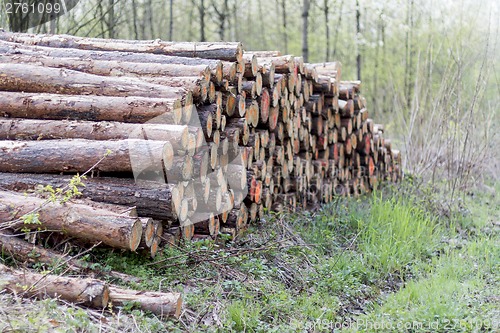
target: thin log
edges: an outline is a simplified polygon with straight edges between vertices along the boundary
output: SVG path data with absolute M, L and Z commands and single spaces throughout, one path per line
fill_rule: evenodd
M 114 51 L 158 54 L 183 57 L 193 57 L 209 59 L 214 59 L 238 62 L 242 62 L 243 51 L 242 44 L 237 42 L 169 42 L 158 40 L 146 40 L 142 41 L 92 38 L 86 38 L 67 35 L 42 35 L 28 34 L 4 32 L 0 32 L 0 39 L 11 42 L 52 47 L 57 48 L 71 48 L 88 50 L 109 51 Z
M 177 56 L 168 56 L 156 54 L 149 54 L 128 52 L 108 51 L 96 51 L 76 49 L 69 49 L 46 47 L 0 41 L 0 48 L 3 50 L 12 50 L 10 53 L 36 54 L 42 56 L 58 58 L 74 58 L 95 60 L 102 61 L 117 61 L 144 64 L 144 63 L 155 64 L 176 65 L 177 69 L 172 72 L 172 76 L 191 76 L 186 74 L 187 67 L 206 66 L 210 68 L 211 72 L 211 77 L 217 84 L 221 84 L 223 75 L 223 62 L 219 60 L 181 57 Z M 174 75 L 176 71 L 184 73 L 183 75 Z
M 130 283 L 140 283 L 142 279 L 115 271 L 100 271 L 99 266 L 90 264 L 92 263 L 82 261 L 76 258 L 61 254 L 53 250 L 44 248 L 35 244 L 31 244 L 26 241 L 19 238 L 13 233 L 7 230 L 0 231 L 0 250 L 4 253 L 19 261 L 33 263 L 43 263 L 53 265 L 57 265 L 65 263 L 66 267 L 74 271 L 86 271 L 90 270 L 95 275 L 111 277 L 117 279 Z
M 142 63 L 111 60 L 94 60 L 84 57 L 60 58 L 45 56 L 38 53 L 20 49 L 14 50 L 0 43 L 1 63 L 42 65 L 40 66 L 55 68 L 64 68 L 97 75 L 107 76 L 154 77 L 200 77 L 210 82 L 211 77 L 211 71 L 210 67 L 203 65 L 188 66 L 180 64 L 164 64 L 141 62 Z
M 110 293 L 109 288 L 105 282 L 92 279 L 73 278 L 49 274 L 41 274 L 32 272 L 28 270 L 16 270 L 8 267 L 0 263 L 0 288 L 9 292 L 26 297 L 27 296 L 35 296 L 41 298 L 45 298 L 48 296 L 54 298 L 59 298 L 74 303 L 101 309 L 107 307 L 110 297 Z

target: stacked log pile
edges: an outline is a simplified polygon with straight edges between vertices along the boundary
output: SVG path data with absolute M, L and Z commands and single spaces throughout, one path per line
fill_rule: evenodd
M 84 181 L 83 196 L 97 202 L 134 207 L 140 216 L 152 219 L 161 226 L 162 236 L 175 243 L 179 238 L 203 238 L 225 232 L 235 236 L 250 222 L 262 216 L 264 209 L 303 208 L 331 200 L 336 195 L 356 195 L 373 190 L 381 180 L 397 181 L 401 178 L 400 155 L 383 136 L 383 127 L 369 118 L 365 100 L 360 94 L 360 82 L 342 81 L 340 63 L 305 64 L 301 58 L 272 52 L 244 52 L 240 43 L 177 43 L 156 41 L 107 40 L 67 36 L 33 35 L 2 32 L 0 36 L 0 109 L 3 116 L 0 120 L 0 185 L 4 190 L 29 191 L 43 184 L 62 188 L 71 178 L 71 174 L 84 172 L 93 168 L 93 177 Z M 129 245 L 124 247 L 134 250 L 139 246 L 137 226 L 128 225 Z M 12 205 L 29 205 L 29 201 L 6 193 Z M 96 225 L 82 231 L 87 237 L 100 228 Z M 83 204 L 76 209 L 88 216 Z
M 23 215 L 39 208 L 39 219 L 44 227 L 60 231 L 90 243 L 99 241 L 107 245 L 134 251 L 143 248 L 154 257 L 159 247 L 176 244 L 181 240 L 214 238 L 222 232 L 235 237 L 250 223 L 257 221 L 266 210 L 303 209 L 332 200 L 336 195 L 356 196 L 374 190 L 381 181 L 395 182 L 401 179 L 401 155 L 384 136 L 384 128 L 370 119 L 366 100 L 360 95 L 361 83 L 357 81 L 342 81 L 340 63 L 307 64 L 299 57 L 272 52 L 243 52 L 241 43 L 188 43 L 94 39 L 60 35 L 36 35 L 0 32 L 0 195 L 0 221 L 9 228 L 41 228 L 19 222 Z M 83 201 L 45 204 L 36 195 L 41 188 L 65 188 L 75 175 L 88 172 L 84 187 L 79 187 Z

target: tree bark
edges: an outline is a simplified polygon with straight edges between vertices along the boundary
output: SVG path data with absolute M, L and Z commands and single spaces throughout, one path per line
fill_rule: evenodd
M 361 48 L 359 39 L 360 37 L 361 31 L 360 20 L 361 12 L 359 2 L 359 0 L 356 0 L 356 30 L 357 34 L 356 39 L 356 47 L 357 53 L 356 57 L 357 71 L 357 80 L 361 80 L 361 55 L 360 48 Z
M 106 283 L 97 280 L 66 277 L 55 275 L 47 275 L 36 273 L 26 270 L 15 270 L 0 263 L 0 288 L 14 294 L 25 296 L 36 296 L 43 299 L 47 296 L 54 298 L 58 298 L 74 303 L 102 309 L 107 307 L 109 300 L 110 293 L 109 288 Z
M 17 237 L 11 232 L 7 230 L 0 231 L 0 251 L 5 254 L 9 255 L 13 258 L 19 261 L 33 263 L 57 264 L 57 265 L 65 263 L 67 268 L 73 271 L 86 271 L 90 270 L 98 275 L 112 277 L 130 283 L 140 283 L 141 279 L 116 271 L 101 271 L 90 263 L 82 261 L 76 258 L 72 258 L 49 249 L 44 248 L 40 246 L 28 243 L 28 242 Z
M 287 21 L 286 2 L 286 0 L 281 0 L 282 14 L 282 24 L 283 32 L 284 50 L 285 54 L 288 54 L 288 40 Z
M 141 180 L 136 182 L 132 179 L 99 177 L 91 178 L 90 177 L 83 180 L 85 187 L 80 187 L 79 189 L 83 196 L 97 202 L 102 202 L 130 207 L 136 207 L 139 216 L 149 217 L 161 220 L 172 220 L 176 218 L 174 212 L 173 205 L 180 203 L 180 198 L 173 184 L 163 184 L 152 181 Z M 26 192 L 35 191 L 43 186 L 50 185 L 54 188 L 62 188 L 69 184 L 72 176 L 40 174 L 23 174 L 22 177 L 17 174 L 11 173 L 0 173 L 0 188 L 20 192 Z
M 302 18 L 303 22 L 302 31 L 302 55 L 305 62 L 308 62 L 309 57 L 308 36 L 308 21 L 310 6 L 310 0 L 303 0 L 303 5 Z
M 326 44 L 325 49 L 326 54 L 325 56 L 325 60 L 327 63 L 330 59 L 330 46 L 331 48 L 330 41 L 330 36 L 329 15 L 329 11 L 330 9 L 329 4 L 329 0 L 324 0 L 323 9 L 325 20 L 325 26 Z
M 181 87 L 168 87 L 144 82 L 140 79 L 132 78 L 106 77 L 64 69 L 56 69 L 30 65 L 20 64 L 0 64 L 0 71 L 3 76 L 0 82 L 0 89 L 8 91 L 12 91 L 42 93 L 56 93 L 80 95 L 114 96 L 123 97 L 133 96 L 163 98 L 180 98 L 189 94 L 188 89 Z
M 29 196 L 20 195 L 12 192 L 0 191 L 0 221 L 4 223 L 12 222 L 11 228 L 28 228 L 33 229 L 44 228 L 55 231 L 60 231 L 72 237 L 91 242 L 100 242 L 113 247 L 135 251 L 140 243 L 142 234 L 142 225 L 139 219 L 116 214 L 108 211 L 84 205 L 69 203 L 62 204 L 58 203 L 47 203 L 47 200 Z M 15 221 L 35 210 L 38 214 L 39 224 L 26 224 L 21 220 Z
M 112 61 L 129 62 L 143 64 L 171 64 L 180 65 L 178 71 L 186 71 L 182 68 L 185 66 L 191 67 L 204 65 L 210 68 L 215 78 L 220 82 L 222 75 L 222 61 L 215 59 L 205 59 L 174 56 L 169 56 L 157 54 L 108 51 L 97 51 L 80 49 L 66 48 L 56 48 L 14 43 L 1 40 L 1 32 L 0 35 L 0 51 L 12 54 L 23 54 L 37 56 L 43 56 L 57 58 L 78 58 L 81 60 L 88 60 Z M 189 76 L 185 74 L 181 76 Z M 174 71 L 171 76 L 174 76 Z
M 34 140 L 59 139 L 115 140 L 136 139 L 162 141 L 168 141 L 174 150 L 186 150 L 188 147 L 188 136 L 189 132 L 187 126 L 148 123 L 146 124 L 135 124 L 116 122 L 102 122 L 80 121 L 58 120 L 37 120 L 0 118 L 0 140 Z
M 158 170 L 162 172 L 163 168 L 169 169 L 173 161 L 173 150 L 169 142 L 159 141 L 130 139 L 114 141 L 106 141 L 75 139 L 65 140 L 19 141 L 0 141 L 0 168 L 0 172 L 45 173 L 76 172 L 82 173 L 92 168 L 98 161 L 103 160 L 95 167 L 95 171 L 110 172 L 134 172 L 137 176 L 141 172 L 149 170 L 153 172 Z M 163 177 L 163 174 L 158 177 Z
M 133 40 L 111 40 L 95 38 L 86 38 L 67 35 L 40 35 L 0 32 L 0 40 L 2 40 L 24 44 L 37 45 L 58 48 L 72 48 L 88 50 L 105 51 L 116 51 L 140 53 L 149 53 L 185 57 L 194 57 L 208 59 L 214 59 L 235 62 L 241 62 L 243 54 L 242 44 L 237 42 L 201 42 L 197 43 L 191 42 L 169 42 L 158 40 L 135 41 Z M 205 10 L 203 0 L 201 6 Z
M 169 41 L 173 41 L 173 4 L 174 0 L 169 0 L 169 32 L 168 37 Z
M 15 51 L 9 47 L 6 47 L 0 42 L 0 52 L 6 52 L 0 58 L 1 63 L 40 65 L 45 67 L 60 68 L 64 68 L 86 73 L 107 76 L 128 76 L 140 78 L 145 77 L 177 78 L 178 77 L 200 77 L 208 81 L 211 79 L 211 71 L 210 67 L 203 65 L 193 65 L 146 63 L 128 62 L 113 60 L 94 60 L 83 57 L 65 58 L 44 56 L 39 52 L 34 52 L 18 49 Z
M 0 91 L 0 115 L 7 117 L 62 120 L 66 119 L 96 121 L 117 121 L 129 123 L 143 123 L 149 121 L 160 124 L 181 124 L 183 113 L 183 108 L 180 99 L 168 99 L 137 97 L 119 97 L 46 94 L 42 93 L 4 92 Z M 193 106 L 189 105 L 186 109 Z
M 180 293 L 164 293 L 160 292 L 138 291 L 120 288 L 113 286 L 109 286 L 109 297 L 112 304 L 120 306 L 130 303 L 137 303 L 142 310 L 150 311 L 151 312 L 162 317 L 173 316 L 177 318 L 180 316 L 182 304 L 182 298 Z

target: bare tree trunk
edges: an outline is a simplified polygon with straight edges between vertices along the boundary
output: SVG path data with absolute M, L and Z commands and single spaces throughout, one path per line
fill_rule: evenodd
M 105 30 L 104 23 L 105 25 L 105 14 L 103 9 L 103 5 L 101 1 L 98 2 L 97 10 L 99 14 L 99 18 L 100 30 L 99 36 L 103 38 L 105 37 L 103 34 Z
M 382 68 L 387 68 L 387 60 L 386 55 L 387 55 L 386 51 L 387 47 L 386 48 L 385 31 L 385 23 L 382 19 L 381 24 L 381 31 L 382 51 Z M 386 101 L 387 95 L 384 90 L 384 92 L 382 95 L 382 110 L 385 111 L 387 110 L 386 105 Z
M 109 38 L 114 39 L 115 37 L 115 23 L 116 25 L 115 18 L 115 11 L 114 13 L 115 0 L 108 0 L 108 13 L 107 26 Z
M 228 5 L 228 0 L 224 0 L 224 1 L 222 5 L 222 9 L 218 9 L 218 6 L 215 0 L 212 0 L 212 6 L 216 14 L 218 26 L 218 30 L 219 38 L 221 41 L 225 40 L 226 22 L 228 15 L 229 10 Z
M 188 34 L 188 41 L 192 41 L 195 39 L 194 36 L 193 29 L 194 17 L 194 13 L 195 9 L 197 6 L 195 2 L 195 0 L 191 0 L 191 6 L 187 6 L 189 7 L 188 16 L 189 23 Z
M 265 22 L 264 20 L 265 16 L 262 5 L 262 1 L 260 0 L 258 0 L 258 10 L 259 14 L 260 26 L 263 28 L 261 29 L 265 29 Z M 266 50 L 268 49 L 268 45 L 267 40 L 268 34 L 263 34 L 262 37 L 261 42 L 262 40 L 262 45 L 261 47 Z
M 149 22 L 150 38 L 153 39 L 156 37 L 155 35 L 153 19 L 153 5 L 152 0 L 148 0 L 146 4 L 144 21 Z
M 380 96 L 378 89 L 378 84 L 379 64 L 379 60 L 381 33 L 382 28 L 383 24 L 383 9 L 379 15 L 377 27 L 376 48 L 375 47 L 374 72 L 373 87 L 372 100 L 372 104 L 376 112 L 380 111 L 379 110 L 379 106 L 378 99 L 376 96 Z
M 344 0 L 342 0 L 339 7 L 339 16 L 337 22 L 337 29 L 335 29 L 335 35 L 333 49 L 333 57 L 335 57 L 337 53 L 337 49 L 339 32 L 341 28 L 341 24 L 343 15 L 342 11 L 344 3 Z
M 169 3 L 169 34 L 168 38 L 171 42 L 173 39 L 173 1 L 175 0 L 170 0 Z
M 198 7 L 200 19 L 200 42 L 204 42 L 206 41 L 205 30 L 205 18 L 206 10 L 204 0 L 200 0 L 200 4 Z
M 326 44 L 326 51 L 325 60 L 327 63 L 330 59 L 330 38 L 329 19 L 329 9 L 330 11 L 329 4 L 329 0 L 324 0 L 324 6 L 323 8 L 325 20 Z
M 134 36 L 137 41 L 139 38 L 137 24 L 137 9 L 136 5 L 137 5 L 135 0 L 131 0 L 132 2 L 132 8 L 133 22 Z
M 288 54 L 288 40 L 287 21 L 286 4 L 286 0 L 282 0 L 281 4 L 282 8 L 282 19 L 283 31 L 284 49 L 284 53 L 287 54 Z
M 56 28 L 57 20 L 56 22 L 57 17 L 55 13 L 54 12 L 50 14 L 49 30 L 50 34 L 55 34 L 56 32 Z
M 361 55 L 359 41 L 361 31 L 360 22 L 361 13 L 360 10 L 359 0 L 356 0 L 356 33 L 357 31 L 356 41 L 357 57 L 356 55 L 357 73 L 357 80 L 361 80 Z
M 232 40 L 237 40 L 239 39 L 238 28 L 237 21 L 238 23 L 238 1 L 236 0 L 233 3 L 232 14 L 233 18 L 233 24 L 232 29 L 233 33 Z
M 309 51 L 308 42 L 308 19 L 310 7 L 310 0 L 304 0 L 303 3 L 303 7 L 302 18 L 303 22 L 302 33 L 302 53 L 304 61 L 304 62 L 308 62 Z
M 408 6 L 407 17 L 407 21 L 408 29 L 406 35 L 406 41 L 405 45 L 406 55 L 405 78 L 405 91 L 407 107 L 409 109 L 411 106 L 412 95 L 413 67 L 412 45 L 413 15 L 413 10 L 414 0 L 409 0 Z

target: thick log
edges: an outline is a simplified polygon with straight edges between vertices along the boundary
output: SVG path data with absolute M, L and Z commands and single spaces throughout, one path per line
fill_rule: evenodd
M 6 117 L 62 120 L 66 119 L 96 121 L 117 121 L 129 123 L 143 123 L 149 121 L 156 123 L 173 124 L 181 124 L 183 109 L 180 99 L 167 99 L 136 97 L 116 97 L 69 95 L 45 94 L 14 92 L 0 92 L 0 115 Z M 191 103 L 183 108 L 188 109 Z
M 211 81 L 207 81 L 203 78 L 197 77 L 151 77 L 143 76 L 138 79 L 144 82 L 164 87 L 165 88 L 180 92 L 180 97 L 187 93 L 191 94 L 193 99 L 198 103 L 204 103 L 208 101 L 212 103 L 215 98 L 215 87 Z M 116 77 L 119 79 L 135 80 L 137 78 L 131 77 Z
M 45 200 L 34 197 L 19 195 L 12 192 L 0 191 L 0 221 L 14 228 L 26 227 L 35 229 L 40 228 L 46 228 L 50 230 L 60 231 L 74 237 L 90 242 L 100 242 L 113 247 L 127 249 L 135 251 L 140 243 L 142 234 L 142 222 L 138 219 L 116 214 L 105 210 L 97 209 L 84 205 L 69 203 L 62 204 L 58 203 L 49 203 Z M 38 219 L 41 224 L 24 224 L 21 217 L 34 211 L 38 213 Z
M 0 64 L 0 73 L 2 73 L 2 79 L 0 82 L 0 89 L 7 91 L 52 93 L 56 93 L 80 95 L 117 96 L 123 97 L 132 96 L 136 96 L 160 98 L 181 98 L 189 93 L 189 89 L 182 87 L 169 87 L 157 84 L 149 83 L 137 78 L 107 77 L 84 73 L 66 69 L 57 69 L 31 65 L 19 64 Z
M 84 172 L 90 169 L 102 159 L 102 160 L 94 169 L 105 172 L 133 172 L 136 178 L 150 177 L 147 172 L 160 172 L 164 168 L 169 169 L 173 161 L 173 149 L 169 142 L 162 141 L 142 140 L 133 139 L 113 141 L 105 141 L 74 139 L 66 140 L 16 141 L 0 141 L 0 172 L 22 172 L 45 173 L 72 172 Z M 152 175 L 161 179 L 164 174 Z
M 240 62 L 242 61 L 243 51 L 242 44 L 237 42 L 172 42 L 162 41 L 158 39 L 154 40 L 143 40 L 145 41 L 91 38 L 86 38 L 67 35 L 42 35 L 0 32 L 0 39 L 11 42 L 52 47 L 57 48 L 71 48 L 88 50 L 109 51 L 114 51 L 158 54 L 183 57 L 192 57 Z
M 313 64 L 311 65 L 315 68 L 314 69 L 318 75 L 323 75 L 328 76 L 337 80 L 338 81 L 340 81 L 341 73 L 341 63 L 339 62 L 324 62 L 326 63 Z
M 283 55 L 285 56 L 262 57 L 258 57 L 257 61 L 259 65 L 263 66 L 267 66 L 274 65 L 275 69 L 275 73 L 290 73 L 294 72 L 295 63 L 293 55 Z
M 138 124 L 115 122 L 101 122 L 81 121 L 59 120 L 32 120 L 16 118 L 12 119 L 6 118 L 0 118 L 0 140 L 34 140 L 57 139 L 76 139 L 99 140 L 112 140 L 135 139 L 149 140 L 168 141 L 175 150 L 185 150 L 188 146 L 188 126 L 147 123 L 148 124 Z
M 244 67 L 245 65 L 244 72 L 244 76 L 248 78 L 252 78 L 256 76 L 259 70 L 257 58 L 254 54 L 244 53 L 243 55 Z
M 8 267 L 0 263 L 0 289 L 22 296 L 35 296 L 41 298 L 49 297 L 58 298 L 74 303 L 101 309 L 107 307 L 110 297 L 110 292 L 106 283 L 98 280 L 67 277 L 49 274 L 41 274 L 32 272 L 28 270 L 16 270 Z
M 83 196 L 98 202 L 102 202 L 136 208 L 139 215 L 162 220 L 171 220 L 176 218 L 172 207 L 174 203 L 179 203 L 180 199 L 174 190 L 175 186 L 171 184 L 163 184 L 151 181 L 147 181 L 141 180 L 136 183 L 133 179 L 115 178 L 87 178 L 82 180 L 86 187 L 78 187 Z M 42 187 L 49 185 L 55 188 L 63 188 L 69 184 L 72 176 L 29 174 L 20 175 L 9 173 L 0 173 L 0 188 L 14 191 L 23 192 L 35 191 Z

